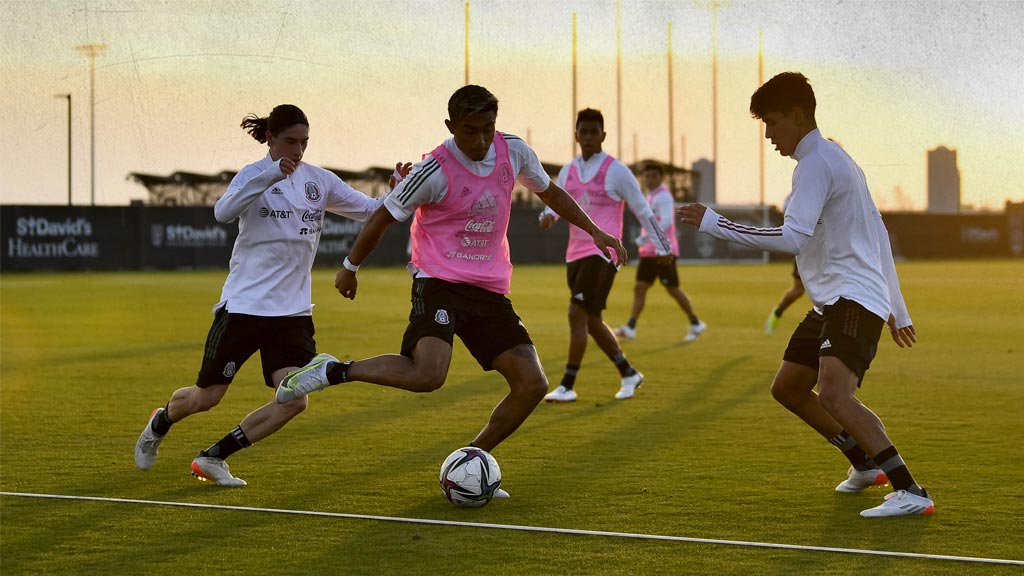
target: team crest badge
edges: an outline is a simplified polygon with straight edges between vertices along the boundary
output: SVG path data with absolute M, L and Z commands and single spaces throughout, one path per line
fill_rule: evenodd
M 503 185 L 508 185 L 514 182 L 514 179 L 511 166 L 507 163 L 503 163 L 498 166 L 499 171 L 498 176 L 499 182 Z
M 439 309 L 435 315 L 435 322 L 442 325 L 448 325 L 450 321 L 447 311 L 443 309 Z
M 308 200 L 312 202 L 318 202 L 321 198 L 321 193 L 316 183 L 311 181 L 305 183 L 305 195 Z

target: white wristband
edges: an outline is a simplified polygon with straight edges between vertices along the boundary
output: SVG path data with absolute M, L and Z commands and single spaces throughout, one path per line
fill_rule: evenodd
M 343 267 L 347 270 L 354 273 L 357 272 L 360 266 L 352 264 L 348 257 L 346 256 L 343 262 Z

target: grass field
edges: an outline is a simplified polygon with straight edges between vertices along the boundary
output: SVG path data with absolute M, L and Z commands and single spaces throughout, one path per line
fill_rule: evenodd
M 458 342 L 447 385 L 427 396 L 358 383 L 312 395 L 309 409 L 279 433 L 231 457 L 232 471 L 250 485 L 228 490 L 197 481 L 187 473 L 193 456 L 228 432 L 244 415 L 273 396 L 262 384 L 256 358 L 246 364 L 219 408 L 175 425 L 150 472 L 134 469 L 133 445 L 151 410 L 165 402 L 173 389 L 193 383 L 224 272 L 2 275 L 0 289 L 0 491 L 353 514 L 1004 559 L 1024 560 L 1021 425 L 1024 420 L 1024 268 L 1019 261 L 902 263 L 898 268 L 921 343 L 905 351 L 886 338 L 858 396 L 881 416 L 913 472 L 937 500 L 935 516 L 872 520 L 859 517 L 859 510 L 879 504 L 887 488 L 843 496 L 832 491 L 847 469 L 842 455 L 772 400 L 767 390 L 791 331 L 809 306 L 804 299 L 785 315 L 775 336 L 761 333 L 763 319 L 788 285 L 790 265 L 682 267 L 684 287 L 710 329 L 695 343 L 682 346 L 683 317 L 658 286 L 651 290 L 636 340 L 623 344 L 628 357 L 648 378 L 634 400 L 617 402 L 618 375 L 592 342 L 576 385 L 581 401 L 568 405 L 541 405 L 520 430 L 495 451 L 511 498 L 477 509 L 457 509 L 444 500 L 437 486 L 437 469 L 448 452 L 471 441 L 506 388 L 500 375 L 482 372 Z M 0 495 L 0 574 L 745 574 L 1022 574 L 1024 568 L 942 560 L 438 525 L 105 501 L 45 499 Z M 353 303 L 334 293 L 332 270 L 313 274 L 318 348 L 347 359 L 397 351 L 408 312 L 409 279 L 401 269 L 362 270 L 359 298 Z M 562 266 L 516 268 L 512 299 L 531 332 L 552 384 L 557 385 L 567 352 L 567 297 Z M 614 326 L 627 319 L 634 268 L 621 272 L 605 317 Z

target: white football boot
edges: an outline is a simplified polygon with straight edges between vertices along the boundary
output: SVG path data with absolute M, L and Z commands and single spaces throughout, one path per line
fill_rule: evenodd
M 851 466 L 848 471 L 848 478 L 836 486 L 835 491 L 842 493 L 857 493 L 873 486 L 882 486 L 888 484 L 888 479 L 884 472 L 879 468 L 875 468 L 864 471 L 859 471 Z
M 165 410 L 165 408 L 157 408 L 153 412 L 138 440 L 135 449 L 135 460 L 137 468 L 141 470 L 149 470 L 154 463 L 158 455 L 158 449 L 164 437 L 152 431 L 152 424 L 157 415 Z
M 278 387 L 275 396 L 277 403 L 283 404 L 314 391 L 319 391 L 329 385 L 327 373 L 330 363 L 338 363 L 337 358 L 325 353 L 317 354 L 306 366 L 287 374 Z
M 563 386 L 560 385 L 553 391 L 547 394 L 544 398 L 545 401 L 551 403 L 560 403 L 575 402 L 577 399 L 577 394 L 574 389 L 567 389 Z
M 216 485 L 225 486 L 238 487 L 248 485 L 245 481 L 232 475 L 225 460 L 218 458 L 203 456 L 198 456 L 193 461 L 191 465 L 192 474 L 201 480 L 212 480 Z
M 903 489 L 886 495 L 885 500 L 880 506 L 864 510 L 859 514 L 863 517 L 886 517 L 910 515 L 931 515 L 934 511 L 934 503 L 931 498 L 919 496 Z
M 706 330 L 707 326 L 703 321 L 699 321 L 696 325 L 692 324 L 689 326 L 689 330 L 686 336 L 684 337 L 683 342 L 692 342 L 695 340 Z
M 631 340 L 636 338 L 636 330 L 632 328 L 627 325 L 623 325 L 613 331 L 615 336 L 621 339 L 627 340 Z
M 632 398 L 637 388 L 644 382 L 644 377 L 638 370 L 633 375 L 622 378 L 620 390 L 615 395 L 615 399 L 627 399 Z

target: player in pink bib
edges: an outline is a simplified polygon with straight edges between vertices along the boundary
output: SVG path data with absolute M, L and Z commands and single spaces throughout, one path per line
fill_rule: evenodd
M 646 199 L 659 225 L 671 243 L 672 251 L 671 256 L 659 256 L 654 243 L 648 234 L 643 233 L 637 241 L 640 259 L 636 274 L 634 289 L 634 297 L 629 321 L 615 331 L 616 337 L 630 339 L 636 338 L 636 326 L 640 315 L 646 304 L 646 294 L 656 279 L 663 285 L 689 319 L 689 326 L 683 342 L 693 342 L 706 328 L 706 324 L 699 320 L 687 295 L 681 290 L 676 263 L 679 252 L 678 239 L 676 233 L 673 193 L 663 184 L 664 168 L 659 162 L 651 161 L 646 163 L 643 172 L 643 181 L 647 190 Z
M 358 286 L 356 271 L 392 223 L 412 217 L 412 307 L 400 354 L 387 354 L 356 361 L 331 362 L 299 372 L 277 397 L 282 402 L 332 384 L 361 381 L 417 392 L 430 392 L 444 385 L 451 360 L 453 340 L 457 334 L 484 370 L 497 370 L 505 377 L 510 390 L 493 410 L 487 423 L 470 444 L 490 452 L 521 425 L 546 394 L 549 384 L 526 328 L 507 297 L 512 270 L 506 236 L 512 200 L 511 192 L 517 178 L 553 210 L 589 234 L 596 251 L 609 257 L 611 251 L 619 264 L 626 260 L 622 241 L 599 228 L 564 190 L 551 181 L 533 151 L 522 139 L 495 131 L 498 100 L 482 86 L 468 85 L 456 91 L 449 101 L 447 127 L 453 137 L 427 155 L 397 187 L 362 229 L 336 278 L 336 287 L 345 298 L 355 299 Z
M 574 402 L 577 398 L 575 382 L 590 336 L 616 367 L 621 377 L 621 386 L 614 398 L 630 399 L 643 381 L 643 375 L 628 362 L 612 330 L 604 321 L 602 316 L 618 267 L 586 241 L 587 233 L 571 225 L 566 255 L 568 287 L 571 295 L 568 315 L 570 330 L 568 358 L 564 375 L 559 386 L 544 397 L 547 402 Z M 671 247 L 644 198 L 635 177 L 627 166 L 601 150 L 605 136 L 603 116 L 599 110 L 587 108 L 578 113 L 575 129 L 575 138 L 582 152 L 561 170 L 559 181 L 587 213 L 600 227 L 622 238 L 624 206 L 628 204 L 631 210 L 656 244 L 655 250 L 662 255 L 671 254 Z M 540 228 L 547 229 L 557 220 L 554 212 L 546 209 L 540 215 Z

